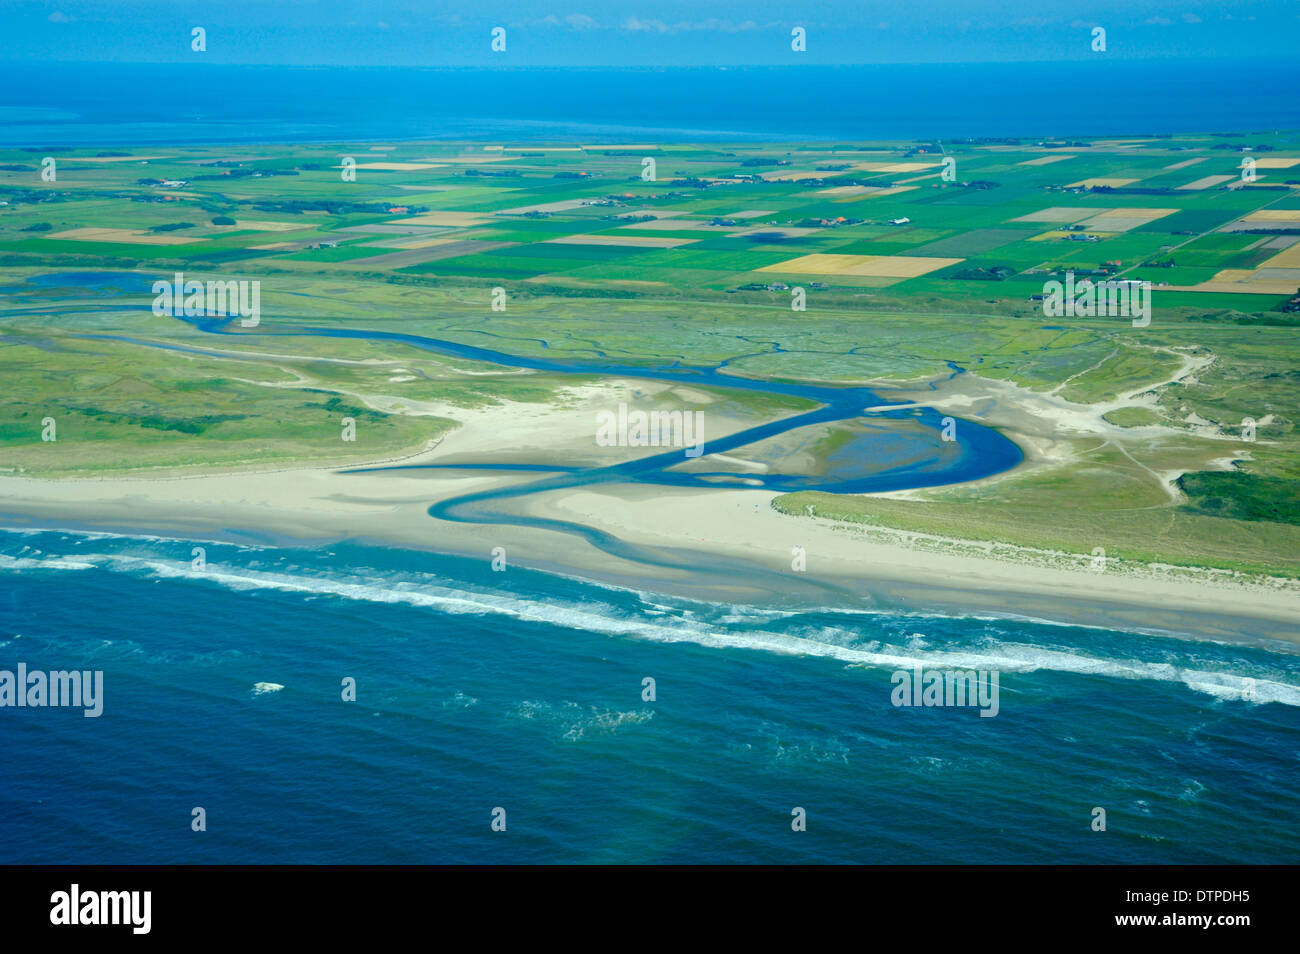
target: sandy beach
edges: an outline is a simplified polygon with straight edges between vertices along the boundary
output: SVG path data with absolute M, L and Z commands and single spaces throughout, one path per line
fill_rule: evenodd
M 495 547 L 504 547 L 508 562 L 641 590 L 740 603 L 789 602 L 966 615 L 1010 615 L 1090 625 L 1169 631 L 1225 639 L 1280 638 L 1294 641 L 1300 617 L 1300 586 L 1285 580 L 1248 581 L 1223 571 L 1093 564 L 1086 557 L 964 541 L 780 513 L 771 508 L 772 491 L 729 487 L 705 490 L 613 482 L 544 492 L 502 502 L 502 514 L 570 521 L 607 533 L 640 550 L 644 560 L 615 557 L 576 535 L 532 527 L 449 522 L 428 516 L 428 506 L 446 498 L 536 480 L 539 473 L 409 470 L 344 473 L 340 468 L 304 466 L 265 472 L 54 479 L 0 476 L 0 511 L 9 527 L 81 528 L 253 543 L 320 542 L 358 538 L 400 547 L 428 549 L 488 562 Z M 470 411 L 431 405 L 406 412 L 453 416 L 462 424 L 436 445 L 401 460 L 404 465 L 502 460 L 583 464 L 610 461 L 592 442 L 592 408 L 624 397 L 644 382 L 616 381 L 570 391 L 565 407 L 513 404 Z M 1052 453 L 1052 442 L 1020 434 L 1027 466 Z M 971 398 L 953 395 L 954 406 Z

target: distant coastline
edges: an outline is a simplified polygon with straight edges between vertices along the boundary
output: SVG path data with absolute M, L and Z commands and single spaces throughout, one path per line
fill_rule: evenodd
M 578 68 L 317 68 L 192 64 L 6 64 L 0 67 L 0 146 L 32 146 L 170 143 L 460 140 L 610 142 L 747 141 L 843 141 L 1011 137 L 1158 136 L 1172 133 L 1300 129 L 1299 68 L 1296 63 L 1225 60 L 1160 62 L 1100 59 L 1062 62 L 776 67 Z M 1243 76 L 1249 76 L 1249 95 L 1242 95 Z

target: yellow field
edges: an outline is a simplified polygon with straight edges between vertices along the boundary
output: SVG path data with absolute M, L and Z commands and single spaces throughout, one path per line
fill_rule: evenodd
M 959 263 L 965 259 L 955 258 L 857 255 L 845 254 L 814 253 L 760 268 L 755 271 L 826 275 L 842 275 L 895 278 L 912 278 Z
M 446 156 L 424 157 L 416 161 L 422 163 L 445 164 L 478 164 L 511 161 L 516 158 L 502 155 L 489 157 L 481 156 Z
M 1171 208 L 1118 207 L 1109 209 L 1087 219 L 1082 223 L 1090 230 L 1106 232 L 1122 232 L 1141 227 L 1159 218 L 1173 214 L 1179 210 Z
M 666 218 L 643 222 L 635 222 L 617 227 L 625 229 L 654 231 L 658 230 L 728 232 L 741 228 L 743 226 L 716 226 L 699 219 L 691 219 Z
M 886 188 L 861 187 L 867 191 L 859 194 L 833 200 L 837 202 L 854 202 L 866 199 L 884 197 L 916 189 L 918 186 L 906 185 Z
M 813 169 L 806 169 L 802 170 L 783 170 L 760 173 L 762 180 L 771 182 L 792 181 L 803 179 L 818 179 L 826 177 L 826 173 Z M 715 179 L 719 182 L 728 180 Z
M 464 237 L 459 234 L 456 238 L 446 237 L 397 237 L 366 243 L 366 247 L 376 247 L 406 250 L 422 249 L 456 242 L 464 241 Z
M 531 212 L 539 212 L 548 213 L 568 211 L 582 207 L 589 200 L 578 198 L 580 199 L 570 199 L 546 203 L 536 204 L 497 211 L 495 215 L 524 215 Z
M 1163 168 L 1167 171 L 1176 171 L 1207 160 L 1210 157 L 1199 157 L 1185 160 L 1168 165 Z
M 143 156 L 103 157 L 66 157 L 66 161 L 71 162 L 102 163 L 114 163 L 137 162 L 156 160 L 169 159 L 174 157 L 159 155 Z
M 450 211 L 436 211 L 398 220 L 391 224 L 454 227 L 470 227 L 487 223 L 493 220 L 491 216 L 477 213 Z
M 215 226 L 217 228 L 229 231 L 245 230 L 279 232 L 291 231 L 314 227 L 310 224 L 299 222 L 289 222 L 262 220 L 247 220 L 237 219 L 234 226 Z
M 1021 222 L 1073 223 L 1088 217 L 1096 212 L 1095 209 L 1084 207 L 1066 207 L 1054 206 L 1018 217 L 1009 221 Z
M 1274 157 L 1255 157 L 1255 164 L 1257 169 L 1288 169 L 1300 164 L 1300 158 Z
M 750 236 L 757 234 L 767 234 L 771 235 L 778 234 L 786 238 L 799 238 L 808 236 L 823 231 L 820 227 L 780 226 L 761 225 L 745 228 L 739 231 L 730 232 L 731 237 Z
M 1211 280 L 1192 286 L 1170 286 L 1168 290 L 1227 293 L 1294 295 L 1300 283 L 1294 279 L 1262 278 L 1259 269 L 1225 269 L 1218 272 Z M 1262 264 L 1259 268 L 1297 267 L 1293 259 L 1288 259 L 1289 264 L 1277 260 L 1297 250 L 1293 247 Z
M 854 163 L 853 168 L 858 170 L 888 173 L 907 173 L 922 172 L 939 166 L 942 162 L 897 162 L 891 163 L 865 162 L 863 163 Z
M 1126 186 L 1139 180 L 1135 178 L 1118 178 L 1096 177 L 1084 179 L 1074 183 L 1069 184 L 1066 188 L 1084 188 L 1103 187 L 1118 188 Z
M 1052 154 L 1039 157 L 1017 163 L 1017 165 L 1034 166 L 1041 166 L 1078 157 L 1075 155 L 1056 155 Z
M 441 164 L 414 162 L 366 162 L 357 164 L 355 168 L 359 170 L 386 171 L 416 171 L 439 168 Z
M 127 244 L 158 245 L 182 245 L 202 241 L 203 236 L 187 236 L 174 233 L 149 233 L 144 231 L 110 228 L 86 227 L 66 231 L 50 235 L 50 239 Z
M 1230 175 L 1210 175 L 1194 181 L 1175 187 L 1179 190 L 1199 191 L 1217 186 L 1225 182 L 1238 178 L 1238 176 Z
M 1300 268 L 1300 242 L 1282 251 L 1271 258 L 1259 264 L 1258 268 Z
M 1164 290 L 1175 291 L 1283 295 L 1293 295 L 1297 290 L 1297 281 L 1260 280 L 1245 282 L 1238 282 L 1212 280 L 1193 286 L 1169 286 Z
M 546 244 L 569 244 L 573 245 L 671 248 L 692 243 L 699 240 L 692 239 L 649 236 L 617 235 L 574 235 L 547 240 Z
M 1064 232 L 1057 230 L 1053 230 L 1031 236 L 1026 240 L 1032 242 L 1069 242 L 1074 241 L 1073 236 L 1092 236 L 1100 240 L 1113 236 L 1101 230 L 1095 231 L 1088 231 Z
M 1241 220 L 1249 223 L 1262 222 L 1300 223 L 1300 210 L 1260 210 L 1246 216 Z

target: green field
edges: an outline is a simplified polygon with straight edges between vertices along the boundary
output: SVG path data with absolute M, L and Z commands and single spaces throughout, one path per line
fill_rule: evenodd
M 42 150 L 0 150 L 0 367 L 0 472 L 50 476 L 382 459 L 418 450 L 453 425 L 430 407 L 474 407 L 507 400 L 558 403 L 571 379 L 440 357 L 397 344 L 275 336 L 276 328 L 307 324 L 411 332 L 522 355 L 729 367 L 735 375 L 921 388 L 957 370 L 1075 405 L 1107 405 L 1107 437 L 1061 436 L 1072 457 L 975 485 L 936 489 L 909 499 L 798 494 L 776 500 L 778 509 L 930 533 L 1087 553 L 1100 544 L 1123 558 L 1299 575 L 1300 446 L 1293 431 L 1300 383 L 1294 298 L 1300 290 L 1300 164 L 1288 167 L 1287 133 L 1180 137 L 1089 144 L 943 143 L 676 145 L 655 148 L 656 181 L 641 179 L 643 154 L 600 148 L 524 156 L 510 144 L 274 145 L 137 149 L 156 158 L 94 163 L 95 150 L 56 151 L 57 181 L 41 181 Z M 260 281 L 263 333 L 219 338 L 150 311 L 152 280 L 180 271 L 193 278 Z M 1036 296 L 1067 271 L 1151 282 L 1152 322 L 1142 329 L 1121 318 L 1045 318 Z M 1260 158 L 1259 180 L 1182 189 L 1209 176 L 1236 176 L 1245 143 Z M 356 443 L 339 441 L 340 417 L 361 421 Z M 1195 374 L 1169 384 L 1188 355 L 1206 362 Z M 358 161 L 356 182 L 343 182 L 337 166 L 345 154 Z M 786 285 L 804 289 L 808 307 L 795 313 Z M 57 420 L 58 442 L 40 441 L 43 419 Z M 1245 418 L 1259 422 L 1253 442 L 1237 439 Z M 490 309 L 496 287 L 508 297 L 504 312 Z M 940 176 L 945 155 L 956 160 L 954 180 Z M 1133 180 L 1123 185 L 1077 186 L 1095 179 Z M 418 164 L 426 169 L 367 168 L 367 164 Z

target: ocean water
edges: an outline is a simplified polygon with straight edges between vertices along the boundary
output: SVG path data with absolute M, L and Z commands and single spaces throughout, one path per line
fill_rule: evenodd
M 0 708 L 0 862 L 735 862 L 1184 862 L 1300 862 L 1300 657 L 1280 645 L 1233 645 L 1020 619 L 962 618 L 810 606 L 728 606 L 663 597 L 478 561 L 394 551 L 354 542 L 298 549 L 56 531 L 0 532 L 0 668 L 103 670 L 103 715 L 91 719 L 72 709 Z M 985 719 L 977 708 L 893 706 L 891 673 L 914 666 L 1000 671 L 999 714 Z M 1093 807 L 1107 809 L 1107 831 L 1090 830 Z M 193 807 L 206 809 L 207 831 L 190 830 Z M 356 679 L 357 701 L 341 700 L 343 678 Z M 807 831 L 791 830 L 793 808 L 806 809 Z M 490 829 L 494 808 L 506 809 L 506 831 Z M 192 569 L 194 545 L 206 547 L 206 569 Z M 655 679 L 655 701 L 642 699 L 644 678 Z M 1246 679 L 1254 680 L 1254 702 L 1241 698 Z
M 596 69 L 305 68 L 183 64 L 0 64 L 0 145 L 39 147 L 60 145 L 125 146 L 164 143 L 403 140 L 407 139 L 564 142 L 785 141 L 1130 135 L 1300 129 L 1300 60 L 1185 60 L 1130 62 L 1102 57 L 1072 62 L 835 66 Z
M 1289 645 L 1227 644 L 1039 621 L 875 612 L 852 606 L 706 604 L 452 557 L 401 552 L 354 542 L 316 548 L 268 547 L 56 531 L 0 531 L 0 668 L 103 670 L 103 716 L 66 709 L 0 708 L 0 862 L 883 862 L 1297 862 L 1300 858 L 1300 658 Z M 104 66 L 0 67 L 0 145 L 130 146 L 151 143 L 436 139 L 625 141 L 1112 135 L 1300 127 L 1297 64 L 1073 64 L 980 66 L 596 71 L 321 70 Z M 892 706 L 892 673 L 914 667 L 998 670 L 1000 711 Z M 1094 806 L 1107 810 L 1107 831 L 1090 830 Z M 343 678 L 356 679 L 357 701 L 340 700 Z M 194 807 L 206 809 L 207 831 L 190 830 Z M 807 831 L 791 831 L 793 808 L 807 811 Z M 206 570 L 191 569 L 193 546 L 206 547 Z M 490 829 L 495 807 L 506 809 L 507 831 Z M 644 678 L 655 679 L 655 700 L 641 698 Z

